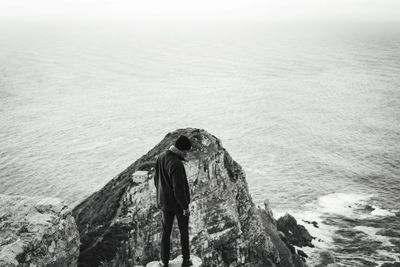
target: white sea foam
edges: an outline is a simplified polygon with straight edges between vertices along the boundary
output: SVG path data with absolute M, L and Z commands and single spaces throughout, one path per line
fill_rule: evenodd
M 349 193 L 334 193 L 322 196 L 314 202 L 306 204 L 303 210 L 287 211 L 296 218 L 298 223 L 304 225 L 313 237 L 314 236 L 318 238 L 313 241 L 316 248 L 325 249 L 332 247 L 332 237 L 335 231 L 339 229 L 339 226 L 333 225 L 329 225 L 322 223 L 325 217 L 330 214 L 334 214 L 344 216 L 350 216 L 352 217 L 357 216 L 355 212 L 356 209 L 360 209 L 366 205 L 368 200 L 372 197 L 372 195 Z M 285 212 L 273 211 L 277 218 L 284 215 Z M 305 222 L 317 222 L 318 228 L 310 224 Z
M 357 226 L 353 228 L 355 229 L 353 230 L 359 230 L 365 233 L 372 239 L 377 241 L 382 242 L 382 246 L 392 246 L 393 248 L 393 244 L 388 240 L 392 239 L 388 236 L 378 235 L 376 233 L 383 228 L 377 228 L 365 226 Z M 396 253 L 392 253 L 385 250 L 377 250 L 376 252 L 380 255 L 388 257 L 397 259 L 398 260 L 400 259 L 399 255 Z M 376 262 L 378 263 L 382 263 L 384 262 L 378 261 Z
M 352 193 L 334 193 L 323 196 L 318 199 L 316 204 L 312 203 L 308 204 L 307 206 L 311 207 L 321 213 L 334 214 L 341 215 L 345 216 L 354 215 L 354 210 L 358 208 L 358 209 L 367 204 L 367 200 L 373 196 L 371 195 Z
M 312 236 L 317 237 L 313 242 L 315 248 L 301 248 L 304 252 L 310 256 L 309 262 L 318 262 L 318 251 L 327 250 L 331 249 L 335 247 L 333 239 L 334 233 L 342 227 L 339 225 L 330 225 L 323 223 L 324 220 L 332 215 L 337 216 L 343 216 L 360 219 L 375 216 L 390 216 L 394 213 L 375 206 L 371 206 L 375 209 L 370 213 L 366 212 L 365 207 L 372 196 L 371 194 L 353 193 L 333 193 L 319 197 L 316 201 L 306 204 L 303 210 L 287 211 L 295 217 L 298 223 L 305 226 Z M 380 237 L 375 235 L 379 229 L 368 227 L 363 227 L 359 226 L 354 228 L 354 230 L 359 230 L 364 232 L 385 244 L 391 245 L 386 237 Z M 284 215 L 285 212 L 279 211 L 273 211 L 277 218 Z M 317 222 L 318 228 L 309 223 L 305 222 Z
M 333 194 L 321 197 L 307 207 L 299 207 L 326 192 L 338 192 L 343 189 L 387 195 L 378 205 L 382 208 L 399 200 L 389 189 L 398 189 L 396 164 L 398 157 L 396 144 L 400 127 L 396 115 L 399 109 L 398 71 L 400 62 L 399 44 L 400 32 L 396 29 L 388 39 L 381 38 L 381 31 L 371 35 L 349 29 L 348 36 L 310 30 L 307 35 L 303 26 L 293 28 L 280 25 L 209 25 L 165 25 L 146 27 L 151 25 L 85 25 L 28 23 L 25 28 L 19 23 L 0 24 L 0 48 L 1 70 L 4 77 L 0 86 L 0 124 L 5 126 L 0 130 L 0 189 L 1 193 L 57 196 L 65 199 L 74 206 L 103 185 L 156 144 L 168 131 L 189 126 L 204 128 L 221 138 L 225 147 L 248 174 L 247 181 L 255 199 L 261 206 L 265 197 L 270 198 L 272 205 L 296 216 L 299 223 L 304 219 L 318 222 L 319 228 L 305 224 L 312 234 L 329 244 L 329 236 L 335 227 L 322 224 L 322 216 L 334 214 L 350 216 L 381 216 L 385 213 L 378 209 L 371 213 L 366 209 L 356 210 L 369 198 L 355 194 Z M 368 177 L 368 173 L 379 173 L 380 177 Z M 180 105 L 175 104 L 179 95 Z
M 386 210 L 376 206 L 372 206 L 374 209 L 370 214 L 374 216 L 379 216 L 383 217 L 396 216 L 395 211 Z
M 273 211 L 275 218 L 278 218 L 285 215 L 286 212 L 290 214 L 296 218 L 298 224 L 305 226 L 306 228 L 312 236 L 316 237 L 312 242 L 315 248 L 308 247 L 304 247 L 300 248 L 296 247 L 296 249 L 300 249 L 306 253 L 309 257 L 306 262 L 311 266 L 317 265 L 320 261 L 319 251 L 332 250 L 334 247 L 333 240 L 332 238 L 335 231 L 339 229 L 339 226 L 328 225 L 322 223 L 323 219 L 322 216 L 323 214 L 317 211 L 313 210 L 291 210 L 283 211 L 279 210 Z M 313 225 L 305 222 L 317 222 L 318 228 Z
M 390 245 L 390 243 L 388 241 L 386 242 L 387 237 L 383 236 L 377 235 L 376 234 L 380 229 L 374 227 L 364 226 L 356 226 L 355 228 L 354 226 L 354 230 L 358 230 L 363 232 L 367 234 L 370 237 L 380 241 L 384 242 L 385 245 Z
M 332 236 L 335 231 L 339 229 L 337 226 L 327 225 L 322 223 L 323 219 L 320 213 L 313 211 L 306 210 L 300 211 L 299 210 L 295 211 L 288 211 L 289 215 L 290 214 L 296 218 L 298 224 L 306 227 L 306 228 L 312 236 L 317 237 L 312 242 L 316 249 L 327 249 L 332 248 Z M 275 218 L 278 218 L 285 215 L 286 212 L 278 211 L 274 211 Z M 308 254 L 312 254 L 313 248 L 301 248 Z M 319 227 L 316 227 L 306 222 L 316 222 Z

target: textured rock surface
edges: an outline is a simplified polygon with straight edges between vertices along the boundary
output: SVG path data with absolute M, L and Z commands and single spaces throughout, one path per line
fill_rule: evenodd
M 284 214 L 286 215 L 278 219 L 277 224 L 277 229 L 285 234 L 285 236 L 289 244 L 301 247 L 306 246 L 313 247 L 312 241 L 314 238 L 309 233 L 304 226 L 300 225 L 298 225 L 296 219 L 292 216 L 289 214 Z
M 276 228 L 276 222 L 269 210 L 257 209 L 251 199 L 243 170 L 230 156 L 217 138 L 202 130 L 189 128 L 178 130 L 168 134 L 160 143 L 107 184 L 104 188 L 95 193 L 75 208 L 73 212 L 79 228 L 82 243 L 79 264 L 83 266 L 96 266 L 100 263 L 109 266 L 122 266 L 143 265 L 151 261 L 158 260 L 161 228 L 161 216 L 155 205 L 155 190 L 153 182 L 153 168 L 157 155 L 169 148 L 180 134 L 186 134 L 193 142 L 193 148 L 185 165 L 192 196 L 190 226 L 191 252 L 200 257 L 204 266 L 305 266 L 299 257 L 294 257 L 281 238 Z M 172 235 L 171 258 L 180 255 L 179 233 L 175 225 Z M 139 183 L 132 181 L 131 176 L 137 170 L 149 170 L 149 179 Z
M 169 262 L 168 267 L 181 267 L 182 261 L 182 257 L 180 256 Z M 192 267 L 200 267 L 202 266 L 202 262 L 201 259 L 196 256 L 191 255 L 191 258 L 193 265 Z M 147 264 L 146 267 L 159 267 L 159 265 L 158 261 L 154 261 Z
M 12 196 L 0 194 L 0 266 L 76 266 L 79 252 L 79 235 L 76 224 L 71 212 L 61 200 L 56 198 L 44 198 L 21 196 Z
M 286 236 L 282 232 L 278 231 L 277 226 L 277 222 L 273 216 L 272 210 L 270 209 L 268 200 L 264 200 L 264 209 L 259 208 L 258 210 L 263 227 L 264 230 L 271 239 L 274 244 L 278 250 L 280 255 L 280 259 L 279 266 L 306 266 L 304 259 L 296 253 L 296 249 L 288 242 Z

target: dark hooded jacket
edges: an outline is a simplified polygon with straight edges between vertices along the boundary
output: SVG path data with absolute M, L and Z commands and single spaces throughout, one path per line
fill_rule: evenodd
M 168 150 L 158 156 L 156 163 L 154 181 L 156 189 L 157 199 L 157 205 L 161 210 L 168 211 L 178 211 L 187 209 L 190 202 L 190 193 L 186 174 L 184 166 L 182 162 L 183 158 L 179 155 L 169 150 Z

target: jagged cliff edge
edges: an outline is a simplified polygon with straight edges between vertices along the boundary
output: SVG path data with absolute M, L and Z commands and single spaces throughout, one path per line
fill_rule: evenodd
M 153 168 L 157 155 L 169 148 L 180 134 L 184 134 L 192 140 L 193 148 L 185 165 L 192 196 L 190 226 L 191 251 L 202 259 L 204 266 L 306 266 L 303 258 L 296 254 L 296 250 L 289 245 L 283 233 L 277 230 L 277 224 L 269 209 L 256 208 L 250 196 L 244 172 L 223 147 L 219 139 L 203 130 L 191 128 L 177 130 L 166 135 L 160 143 L 114 178 L 105 186 L 78 205 L 73 211 L 78 227 L 81 239 L 80 255 L 78 262 L 78 266 L 122 266 L 143 265 L 150 261 L 158 259 L 161 228 L 160 223 L 161 217 L 155 203 L 155 189 L 153 183 Z M 149 170 L 149 178 L 142 180 L 132 180 L 132 174 L 138 170 Z M 179 238 L 173 238 L 172 258 L 180 254 Z M 174 227 L 172 237 L 178 237 L 178 230 Z

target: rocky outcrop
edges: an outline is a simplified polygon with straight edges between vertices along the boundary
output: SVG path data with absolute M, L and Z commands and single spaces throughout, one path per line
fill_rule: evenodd
M 181 267 L 182 263 L 182 256 L 180 256 L 169 262 L 168 267 Z M 191 258 L 193 265 L 192 267 L 201 267 L 202 265 L 202 263 L 201 259 L 196 256 L 192 255 L 191 254 Z M 147 264 L 146 267 L 160 267 L 159 262 L 160 261 L 154 261 Z
M 264 200 L 264 209 L 258 207 L 258 210 L 264 230 L 269 236 L 274 244 L 277 248 L 280 253 L 281 263 L 280 261 L 279 266 L 306 266 L 304 258 L 301 254 L 302 251 L 296 251 L 296 250 L 291 243 L 289 243 L 285 235 L 280 231 L 278 231 L 278 223 L 275 219 L 269 204 L 269 200 Z
M 288 243 L 295 246 L 302 247 L 306 246 L 313 247 L 312 241 L 314 238 L 309 233 L 303 225 L 299 225 L 296 220 L 293 216 L 289 214 L 284 214 L 286 215 L 278 219 L 277 224 L 277 229 L 282 232 L 283 232 Z
M 80 243 L 78 230 L 71 212 L 61 200 L 56 198 L 44 198 L 21 196 L 12 196 L 0 194 L 0 266 L 76 266 L 77 264 Z
M 100 265 L 121 266 L 144 265 L 148 262 L 158 260 L 161 228 L 161 217 L 155 202 L 155 188 L 153 183 L 154 165 L 157 156 L 170 147 L 179 135 L 184 134 L 192 140 L 193 146 L 185 166 L 191 191 L 191 203 L 190 234 L 191 252 L 200 257 L 204 266 L 305 266 L 299 255 L 294 256 L 282 240 L 270 210 L 256 208 L 249 193 L 244 171 L 231 157 L 227 151 L 223 148 L 219 139 L 203 130 L 189 128 L 178 130 L 168 134 L 160 143 L 112 180 L 103 188 L 84 201 L 73 210 L 81 236 L 81 251 L 79 261 L 79 266 L 96 266 Z M 179 234 L 178 230 L 175 226 L 172 234 L 171 257 L 180 255 Z M 132 179 L 132 174 L 138 170 L 145 170 L 150 173 L 147 179 Z

